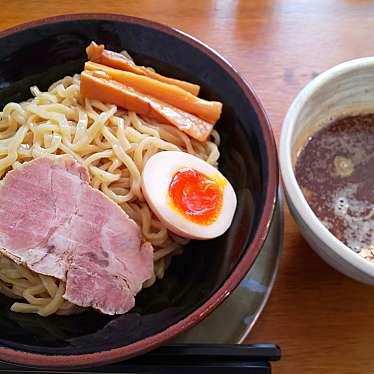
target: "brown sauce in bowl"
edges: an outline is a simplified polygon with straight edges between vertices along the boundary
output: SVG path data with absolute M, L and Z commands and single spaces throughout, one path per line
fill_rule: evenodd
M 374 113 L 347 117 L 334 121 L 318 131 L 310 137 L 298 156 L 295 168 L 296 178 L 310 207 L 319 219 L 329 230 L 336 237 L 353 250 L 369 260 L 374 260 Z

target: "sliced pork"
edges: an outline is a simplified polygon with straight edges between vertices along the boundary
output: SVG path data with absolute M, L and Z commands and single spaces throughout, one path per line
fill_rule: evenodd
M 66 282 L 65 299 L 81 307 L 92 307 L 106 314 L 121 314 L 131 309 L 135 303 L 135 295 L 142 289 L 142 284 L 153 275 L 153 249 L 150 243 L 144 241 L 139 227 L 121 208 L 102 193 L 89 185 L 89 176 L 87 168 L 78 164 L 70 157 L 64 156 L 57 158 L 43 157 L 26 163 L 7 174 L 0 184 L 0 252 L 17 262 L 38 273 L 54 277 Z

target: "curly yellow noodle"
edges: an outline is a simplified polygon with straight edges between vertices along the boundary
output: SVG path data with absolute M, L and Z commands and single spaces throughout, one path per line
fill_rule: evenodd
M 173 255 L 181 254 L 183 246 L 189 241 L 171 234 L 153 214 L 144 199 L 141 187 L 141 173 L 148 159 L 157 152 L 168 150 L 187 152 L 197 156 L 216 166 L 219 158 L 219 134 L 214 130 L 210 141 L 200 143 L 190 138 L 173 126 L 147 121 L 133 113 L 121 110 L 114 105 L 106 104 L 95 100 L 81 99 L 79 95 L 80 75 L 76 75 L 54 82 L 46 92 L 42 92 L 35 86 L 30 88 L 33 98 L 23 103 L 8 103 L 0 114 L 0 177 L 4 176 L 7 171 L 20 166 L 23 162 L 46 155 L 70 154 L 76 161 L 88 167 L 91 178 L 91 185 L 100 190 L 123 208 L 126 213 L 140 225 L 144 238 L 152 244 L 154 249 L 154 275 L 142 286 L 149 287 L 158 279 L 163 277 Z M 23 313 L 36 313 L 42 316 L 47 316 L 55 313 L 66 315 L 78 312 L 82 309 L 63 299 L 65 283 L 54 278 L 35 273 L 0 254 L 0 293 L 18 300 L 11 307 L 11 311 Z

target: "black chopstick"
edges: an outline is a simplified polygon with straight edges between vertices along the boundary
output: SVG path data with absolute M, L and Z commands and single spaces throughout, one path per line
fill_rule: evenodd
M 12 365 L 4 364 L 0 364 L 0 373 L 23 373 L 27 374 L 34 373 L 68 374 L 73 373 L 106 373 L 115 374 L 119 373 L 146 374 L 154 374 L 158 373 L 169 374 L 239 374 L 243 373 L 250 374 L 271 374 L 271 368 L 270 361 L 276 361 L 280 359 L 281 355 L 280 349 L 275 345 L 269 344 L 247 345 L 196 344 L 179 344 L 164 346 L 145 355 L 126 361 L 114 364 L 89 369 L 73 370 L 44 370 L 28 368 Z
M 224 359 L 231 359 L 229 358 L 237 359 L 241 358 L 255 360 L 278 361 L 281 356 L 280 348 L 278 346 L 271 344 L 256 344 L 252 345 L 228 344 L 174 344 L 172 345 L 166 345 L 148 353 L 146 357 L 172 356 L 195 357 L 211 357 L 209 358 L 218 357 Z

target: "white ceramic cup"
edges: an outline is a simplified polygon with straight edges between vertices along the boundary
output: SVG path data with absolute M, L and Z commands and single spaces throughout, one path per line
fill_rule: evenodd
M 283 123 L 280 142 L 280 167 L 288 205 L 304 237 L 310 245 L 326 262 L 339 271 L 359 281 L 374 285 L 374 264 L 357 254 L 341 242 L 322 224 L 309 206 L 295 178 L 294 169 L 297 153 L 305 143 L 308 137 L 326 124 L 337 118 L 352 114 L 374 112 L 374 57 L 368 57 L 349 61 L 336 66 L 321 74 L 308 84 L 295 98 L 288 111 Z

